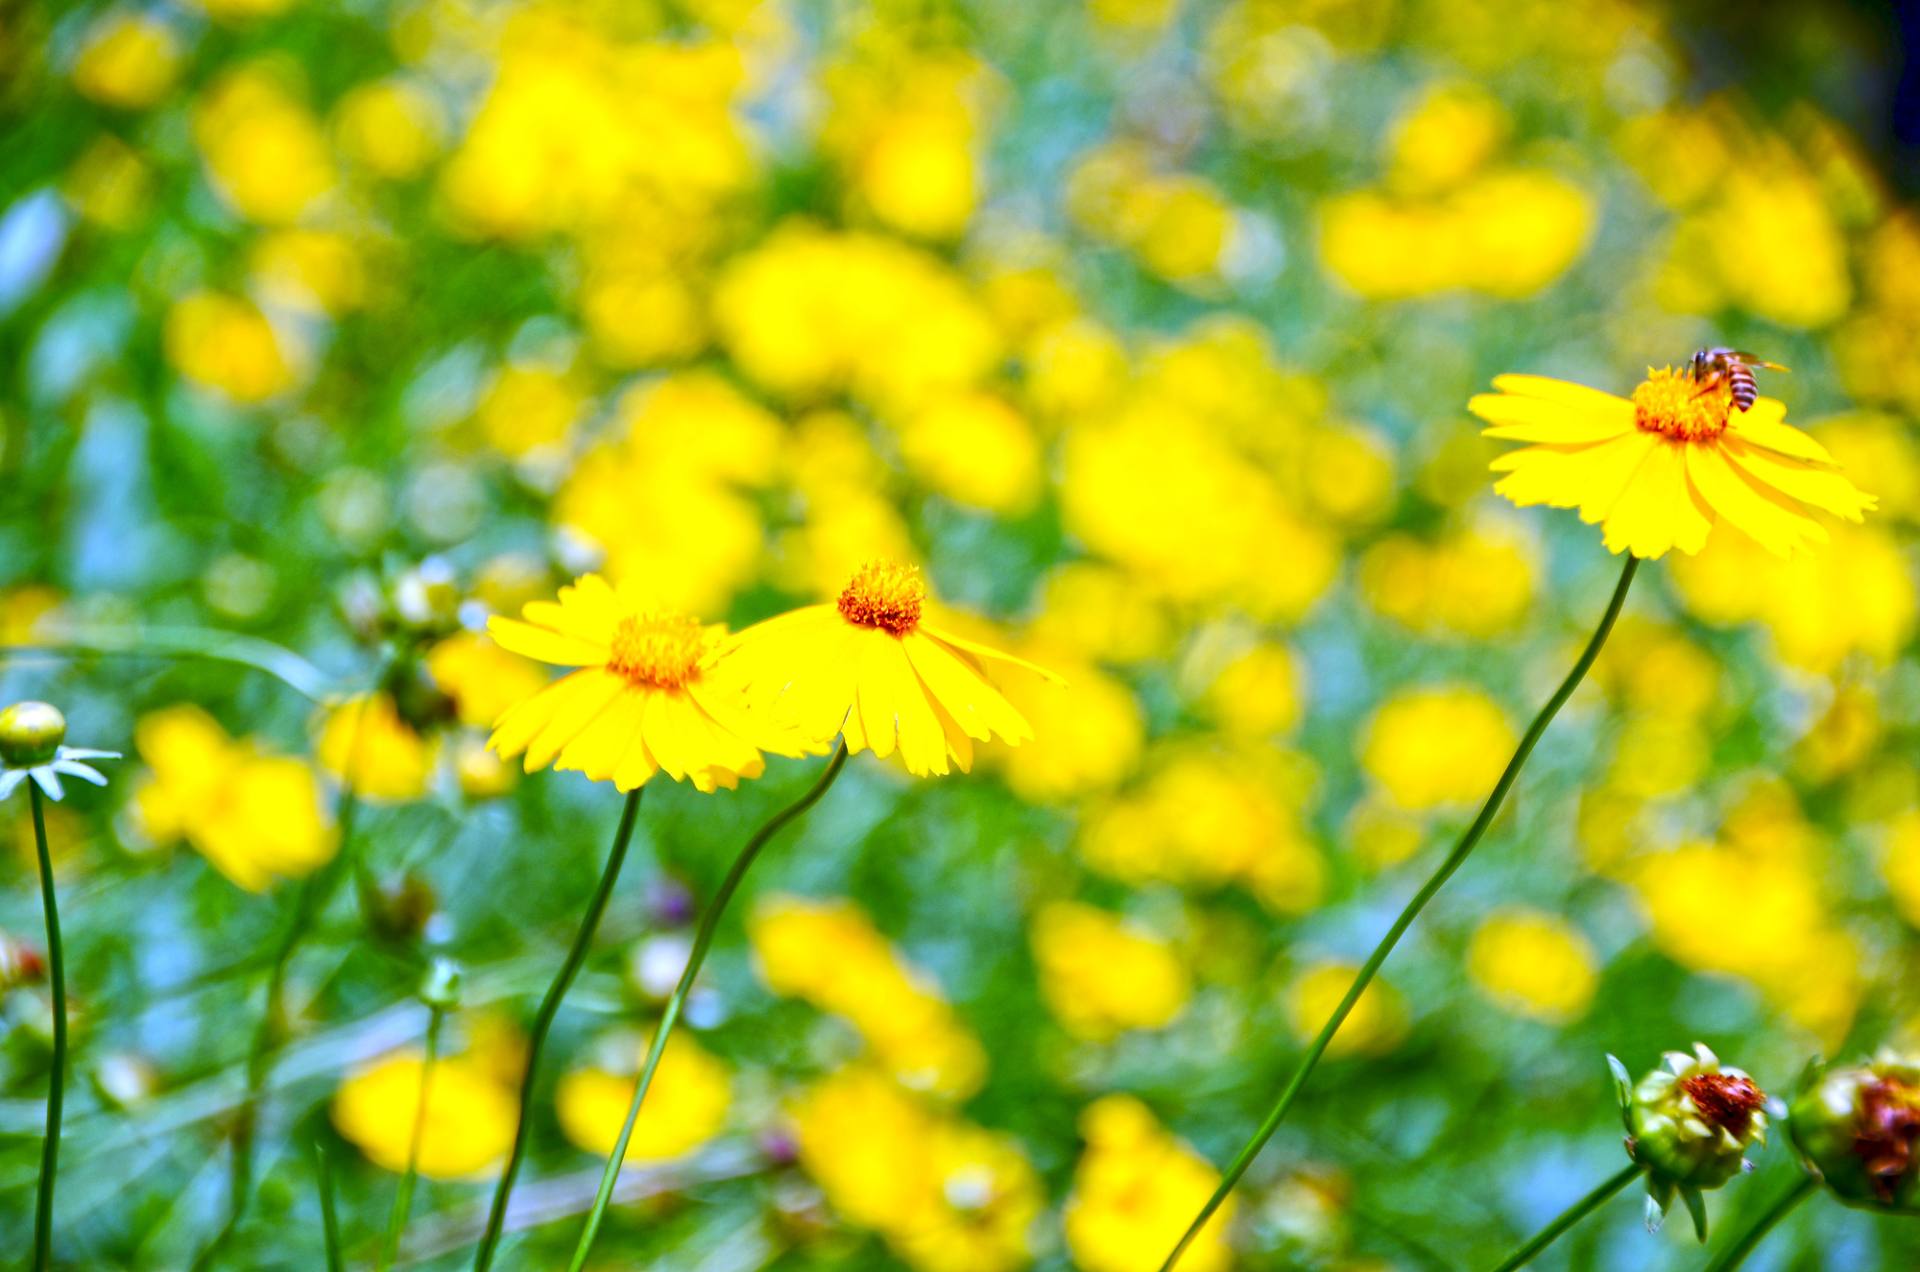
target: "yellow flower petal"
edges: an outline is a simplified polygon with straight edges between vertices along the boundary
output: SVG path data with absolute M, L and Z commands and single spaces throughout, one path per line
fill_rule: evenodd
M 1657 559 L 1675 545 L 1692 554 L 1703 548 L 1712 524 L 1707 510 L 1695 502 L 1697 497 L 1686 481 L 1683 447 L 1688 444 L 1661 440 L 1645 457 L 1607 513 L 1604 525 L 1606 547 L 1615 552 L 1625 550 L 1645 559 Z
M 550 699 L 546 723 L 529 742 L 524 760 L 525 771 L 530 772 L 549 766 L 566 745 L 628 688 L 620 677 L 600 669 L 588 669 L 577 673 L 561 683 L 569 686 L 569 692 Z
M 1827 540 L 1826 530 L 1800 510 L 1800 506 L 1747 477 L 1730 463 L 1718 446 L 1707 444 L 1688 447 L 1686 454 L 1688 478 L 1695 488 L 1724 520 L 1776 554 L 1789 557 L 1802 546 Z
M 1581 510 L 1582 519 L 1591 523 L 1602 520 L 1640 463 L 1657 442 L 1653 434 L 1636 431 L 1610 441 L 1578 447 L 1532 446 L 1497 457 L 1490 466 L 1510 474 L 1495 485 L 1495 491 L 1520 506 L 1539 504 Z
M 573 584 L 559 589 L 557 602 L 532 602 L 523 607 L 522 617 L 532 623 L 603 644 L 609 643 L 620 618 L 635 608 L 624 604 L 611 586 L 601 576 L 590 574 L 581 577 Z
M 908 636 L 903 643 L 911 663 L 935 700 L 970 737 L 985 741 L 997 733 L 1003 740 L 1016 744 L 1033 736 L 1028 722 L 969 659 L 945 645 L 943 637 L 936 637 L 923 629 Z
M 1576 408 L 1597 411 L 1623 412 L 1630 423 L 1632 418 L 1632 404 L 1628 399 L 1583 385 L 1538 375 L 1511 373 L 1495 376 L 1492 385 L 1502 392 L 1557 402 Z
M 1481 394 L 1469 399 L 1468 410 L 1493 426 L 1483 430 L 1483 436 L 1497 439 L 1556 444 L 1583 444 L 1606 440 L 1633 430 L 1634 422 L 1631 411 L 1595 410 L 1542 399 L 1496 394 Z
M 887 692 L 894 704 L 901 756 L 909 771 L 917 775 L 944 775 L 949 772 L 948 751 L 944 729 L 934 713 L 924 684 L 910 665 L 903 638 L 889 637 L 884 656 L 875 657 L 874 670 L 886 683 Z
M 1832 467 L 1836 461 L 1822 445 L 1806 433 L 1784 422 L 1784 406 L 1777 411 L 1762 411 L 1772 400 L 1762 399 L 1748 412 L 1734 412 L 1729 421 L 1727 435 L 1795 459 Z
M 581 772 L 592 781 L 611 780 L 640 728 L 648 699 L 660 695 L 627 686 L 564 746 L 553 764 L 557 770 Z
M 890 685 L 885 682 L 879 665 L 887 652 L 886 643 L 894 639 L 889 633 L 868 629 L 855 644 L 857 662 L 856 679 L 857 712 L 865 744 L 877 757 L 884 758 L 893 753 L 897 740 L 896 720 Z
M 609 645 L 577 635 L 564 633 L 510 618 L 495 616 L 489 619 L 488 632 L 496 644 L 510 652 L 551 664 L 575 667 L 604 665 L 609 658 Z
M 1065 683 L 1058 674 L 1035 663 L 998 649 L 959 636 L 948 629 L 923 622 L 916 630 L 947 645 L 980 659 L 1008 664 L 1039 676 L 1053 684 Z
M 1855 522 L 1863 521 L 1864 513 L 1876 506 L 1878 499 L 1861 491 L 1838 472 L 1786 458 L 1771 451 L 1723 436 L 1726 456 L 1747 474 L 1789 496 Z

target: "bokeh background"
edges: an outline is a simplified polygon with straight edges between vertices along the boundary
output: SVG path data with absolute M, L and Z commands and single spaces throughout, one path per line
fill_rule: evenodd
M 409 1265 L 461 1268 L 510 1132 L 526 1027 L 603 859 L 620 800 L 575 775 L 519 776 L 482 752 L 486 724 L 547 674 L 484 641 L 484 620 L 597 568 L 711 619 L 743 623 L 832 593 L 865 557 L 919 561 L 942 598 L 1068 683 L 1009 684 L 1039 736 L 948 779 L 915 780 L 866 756 L 751 877 L 653 1093 L 598 1268 L 1152 1271 L 1392 915 L 1473 810 L 1598 615 L 1619 564 L 1574 517 L 1500 504 L 1464 400 L 1502 370 L 1546 372 L 1625 392 L 1645 369 L 1727 342 L 1792 366 L 1765 382 L 1882 504 L 1818 556 L 1776 563 L 1723 527 L 1705 554 L 1647 568 L 1604 659 L 1541 748 L 1493 834 L 1392 960 L 1214 1237 L 1184 1266 L 1363 1271 L 1488 1265 L 1622 1161 L 1604 1052 L 1640 1071 L 1697 1038 L 1781 1091 L 1808 1058 L 1915 1040 L 1920 861 L 1914 523 L 1920 512 L 1920 242 L 1897 14 L 1877 7 L 1452 0 L 1090 0 L 1086 3 L 186 0 L 0 6 L 0 689 L 65 706 L 74 744 L 127 751 L 107 791 L 80 790 L 55 811 L 77 1039 L 58 1214 L 73 1267 L 182 1267 L 224 1219 L 230 1141 L 269 958 L 304 878 L 334 854 L 340 784 L 359 785 L 362 870 L 297 956 L 260 1133 L 260 1191 L 222 1266 L 319 1267 L 315 1142 L 334 1164 L 351 1252 L 369 1255 L 395 1188 L 427 1012 L 413 992 L 432 952 L 468 969 L 436 1085 Z M 813 780 L 818 762 L 781 761 L 733 794 L 650 787 L 633 861 L 548 1053 L 509 1266 L 564 1260 L 695 915 L 746 833 Z M 24 797 L 1 808 L 0 1243 L 25 1243 L 48 1062 L 40 919 Z M 1790 1218 L 1750 1267 L 1896 1269 L 1920 1264 L 1915 1227 L 1819 1203 Z M 1543 1268 L 1680 1269 L 1702 1261 L 1684 1220 L 1651 1237 L 1624 1196 L 1541 1260 Z M 1785 1188 L 1793 1167 L 1781 1142 L 1708 1205 L 1723 1227 Z M 281 672 L 175 655 L 213 649 Z

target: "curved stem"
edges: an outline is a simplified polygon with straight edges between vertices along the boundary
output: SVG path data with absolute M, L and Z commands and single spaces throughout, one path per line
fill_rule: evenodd
M 1817 1189 L 1819 1180 L 1809 1174 L 1803 1174 L 1794 1187 L 1774 1202 L 1738 1239 L 1712 1259 L 1705 1272 L 1733 1272 L 1782 1219 Z
M 41 879 L 53 1012 L 53 1051 L 36 1210 L 33 1266 L 36 1272 L 45 1272 L 51 1265 L 52 1211 L 62 1122 L 67 1054 L 67 1019 L 63 944 L 60 930 L 53 870 L 44 821 L 42 796 L 35 781 L 27 781 Z
M 1564 1211 L 1510 1257 L 1499 1264 L 1493 1272 L 1510 1272 L 1523 1267 L 1572 1227 L 1616 1194 L 1642 1172 L 1638 1163 L 1631 1163 Z
M 438 1057 L 440 1038 L 446 1014 L 441 1006 L 433 1006 L 427 1027 L 416 1109 L 410 1134 L 406 1163 L 396 1194 L 382 1251 L 376 1266 L 377 1272 L 384 1272 L 392 1263 L 409 1216 L 426 1126 L 432 1076 Z
M 198 659 L 228 663 L 266 673 L 316 704 L 324 703 L 334 688 L 325 673 L 289 649 L 256 637 L 212 629 L 184 628 L 138 628 L 119 631 L 63 631 L 50 643 L 0 645 L 0 660 L 93 656 Z
M 844 740 L 838 744 L 817 782 L 803 795 L 767 820 L 741 849 L 701 919 L 686 964 L 655 1031 L 619 1135 L 605 1165 L 596 1196 L 570 1263 L 570 1272 L 580 1272 L 598 1232 L 625 1159 L 627 1148 L 656 1070 L 707 953 L 723 913 L 765 844 L 777 833 L 812 807 L 825 793 L 844 767 L 848 754 Z
M 1278 1128 L 1334 1036 L 1397 943 L 1432 898 L 1466 860 L 1486 832 L 1542 734 L 1592 666 L 1619 616 L 1639 561 L 1630 554 L 1609 603 L 1595 631 L 1574 666 L 1531 723 L 1474 821 L 1445 859 L 1404 908 L 1361 967 L 1351 987 L 1308 1048 L 1279 1097 L 1251 1139 L 1236 1154 L 1217 1188 L 1160 1267 L 1160 1272 L 1169 1272 Z
M 636 820 L 644 786 L 630 793 L 608 858 L 565 961 L 540 1004 L 530 1036 L 526 1062 L 519 1093 L 519 1115 L 513 1143 L 492 1200 L 484 1233 L 475 1257 L 474 1272 L 483 1272 L 490 1267 L 502 1233 L 508 1201 L 526 1149 L 533 1092 L 541 1053 L 558 1008 L 585 959 L 621 869 Z

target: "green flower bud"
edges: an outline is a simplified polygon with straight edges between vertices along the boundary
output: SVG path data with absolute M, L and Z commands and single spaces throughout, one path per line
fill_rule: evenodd
M 14 704 L 0 711 L 0 762 L 12 768 L 24 768 L 48 763 L 55 759 L 59 747 L 66 735 L 66 722 L 63 714 L 55 707 L 43 702 L 27 701 Z
M 424 978 L 420 992 L 421 1000 L 436 1011 L 447 1012 L 457 1010 L 460 1001 L 463 973 L 459 963 L 444 957 L 434 957 Z
M 1748 1166 L 1744 1156 L 1746 1149 L 1763 1141 L 1767 1124 L 1764 1093 L 1740 1070 L 1722 1067 L 1714 1053 L 1698 1042 L 1693 1053 L 1668 1052 L 1661 1065 L 1634 1084 L 1617 1058 L 1607 1057 L 1615 1075 L 1630 1156 L 1647 1169 L 1649 1198 L 1647 1217 L 1649 1228 L 1658 1228 L 1676 1192 L 1685 1200 L 1701 1238 L 1705 1239 L 1704 1209 L 1699 1192 L 1717 1187 Z
M 1814 1068 L 1788 1108 L 1788 1133 L 1806 1162 L 1844 1203 L 1901 1213 L 1920 1213 L 1920 1057 L 1886 1051 L 1867 1064 Z

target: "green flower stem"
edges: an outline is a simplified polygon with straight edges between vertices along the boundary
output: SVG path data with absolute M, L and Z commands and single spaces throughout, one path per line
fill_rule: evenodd
M 1631 1163 L 1564 1211 L 1521 1248 L 1497 1266 L 1494 1272 L 1514 1272 L 1527 1264 L 1568 1230 L 1611 1198 L 1641 1174 L 1642 1168 L 1636 1163 Z
M 322 1220 L 327 1272 L 344 1272 L 345 1266 L 335 1202 L 334 1186 L 330 1156 L 322 1139 L 316 1134 L 313 1146 Z
M 1820 1182 L 1810 1174 L 1803 1174 L 1794 1187 L 1774 1202 L 1738 1239 L 1712 1259 L 1705 1272 L 1730 1272 L 1739 1267 L 1771 1230 L 1795 1208 L 1818 1188 Z
M 51 642 L 0 646 L 0 660 L 31 658 L 71 658 L 89 656 L 195 659 L 228 663 L 264 672 L 316 704 L 324 703 L 335 688 L 323 672 L 292 651 L 262 639 L 213 629 L 191 628 L 132 628 L 112 630 L 79 630 L 62 632 Z
M 584 961 L 618 877 L 634 827 L 644 787 L 637 788 L 629 795 L 609 856 L 565 961 L 540 1004 L 532 1030 L 519 1095 L 519 1113 L 515 1136 L 491 1204 L 484 1233 L 475 1256 L 474 1272 L 485 1272 L 490 1267 L 502 1233 L 507 1205 L 526 1148 L 534 1087 L 541 1053 L 558 1008 Z
M 427 1110 L 433 1072 L 438 1059 L 440 1038 L 446 1014 L 443 1006 L 432 1006 L 426 1034 L 417 1105 L 410 1135 L 406 1165 L 397 1189 L 382 1251 L 376 1266 L 377 1272 L 385 1272 L 396 1256 L 400 1240 L 408 1219 L 418 1173 L 418 1167 L 427 1121 Z
M 63 942 L 59 924 L 54 876 L 44 821 L 42 794 L 33 780 L 27 780 L 38 858 L 48 949 L 48 958 L 53 1010 L 53 1050 L 36 1210 L 33 1269 L 44 1272 L 51 1267 L 52 1212 L 63 1111 L 68 1039 Z
M 658 1023 L 621 1129 L 603 1171 L 596 1196 L 571 1261 L 570 1272 L 580 1272 L 593 1245 L 624 1162 L 627 1148 L 656 1070 L 713 939 L 720 920 L 737 889 L 764 846 L 777 833 L 812 807 L 826 792 L 844 767 L 848 754 L 844 740 L 838 744 L 817 782 L 801 797 L 769 818 L 741 849 L 700 921 L 685 967 Z
M 1161 1265 L 1160 1272 L 1170 1272 L 1208 1219 L 1213 1215 L 1278 1128 L 1338 1030 L 1397 943 L 1434 896 L 1466 860 L 1486 832 L 1540 737 L 1591 667 L 1616 622 L 1639 563 L 1630 553 L 1601 621 L 1574 666 L 1529 726 L 1477 817 L 1439 867 L 1412 898 L 1361 967 L 1348 991 L 1308 1048 L 1279 1097 L 1255 1133 L 1231 1162 L 1217 1188 Z

